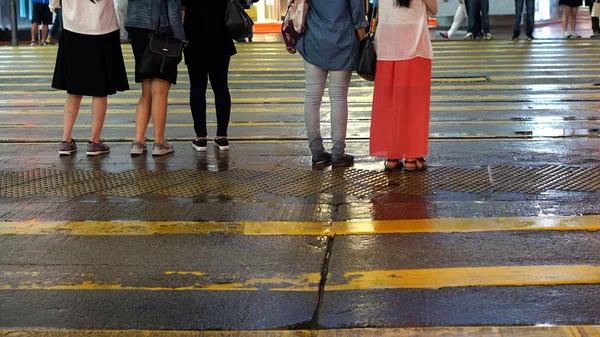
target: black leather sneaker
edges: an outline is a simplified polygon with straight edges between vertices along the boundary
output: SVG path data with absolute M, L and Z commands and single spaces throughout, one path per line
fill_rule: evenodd
M 332 163 L 333 166 L 335 167 L 339 167 L 350 166 L 354 164 L 354 156 L 346 154 L 346 155 L 343 156 L 338 158 L 333 158 Z
M 324 152 L 320 154 L 312 157 L 312 161 L 313 165 L 323 165 L 331 162 L 332 158 L 332 156 L 331 154 L 327 152 Z

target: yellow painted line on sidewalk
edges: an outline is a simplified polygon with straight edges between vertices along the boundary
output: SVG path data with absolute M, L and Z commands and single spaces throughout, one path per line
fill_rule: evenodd
M 373 328 L 322 330 L 276 330 L 260 331 L 256 330 L 238 331 L 186 331 L 130 330 L 0 330 L 0 336 L 9 337 L 123 337 L 596 337 L 600 336 L 600 326 L 553 326 L 549 327 L 527 326 L 505 326 L 497 327 L 493 326 L 477 327 L 436 327 L 414 328 L 383 328 L 377 329 Z
M 590 284 L 600 284 L 600 266 L 582 265 L 546 265 L 542 266 L 501 266 L 389 270 L 375 270 L 349 271 L 338 277 L 329 278 L 325 291 L 345 291 L 387 289 L 430 289 L 476 287 L 525 286 L 544 286 Z M 56 274 L 52 277 L 41 275 L 37 277 L 29 274 L 25 280 L 20 276 L 0 272 L 0 290 L 8 291 L 14 290 L 89 291 L 254 291 L 264 290 L 284 292 L 294 291 L 303 292 L 316 292 L 321 278 L 320 273 L 309 273 L 296 275 L 278 275 L 266 278 L 250 278 L 241 282 L 213 283 L 213 279 L 208 273 L 201 271 L 167 271 L 164 276 L 153 275 L 147 282 L 160 282 L 162 286 L 152 285 L 132 285 L 104 282 L 98 275 L 88 275 L 95 278 L 80 283 Z M 184 279 L 177 275 L 173 281 L 173 274 L 184 274 L 191 276 Z M 168 286 L 172 283 L 177 286 Z
M 346 222 L 280 222 L 276 221 L 256 222 L 249 221 L 233 222 L 166 222 L 126 221 L 102 222 L 98 221 L 78 222 L 40 222 L 35 220 L 22 222 L 0 222 L 0 235 L 35 235 L 58 234 L 89 236 L 135 236 L 191 234 L 228 233 L 246 235 L 303 235 L 316 236 L 361 235 L 415 233 L 451 233 L 513 231 L 600 231 L 600 216 L 589 216 L 555 217 L 517 217 L 495 218 L 459 218 L 403 220 L 358 220 Z

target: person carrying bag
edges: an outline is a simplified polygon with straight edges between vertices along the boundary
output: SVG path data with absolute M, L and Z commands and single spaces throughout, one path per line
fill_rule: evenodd
M 129 33 L 135 60 L 135 81 L 142 84 L 142 93 L 136 111 L 136 130 L 135 139 L 131 146 L 130 153 L 134 155 L 142 155 L 148 150 L 145 141 L 147 127 L 151 117 L 153 121 L 154 137 L 153 155 L 165 155 L 174 151 L 174 147 L 166 141 L 165 135 L 168 95 L 171 85 L 177 83 L 177 67 L 182 58 L 181 54 L 184 43 L 186 39 L 183 26 L 181 0 L 138 0 L 130 1 L 127 13 L 128 18 L 126 27 Z

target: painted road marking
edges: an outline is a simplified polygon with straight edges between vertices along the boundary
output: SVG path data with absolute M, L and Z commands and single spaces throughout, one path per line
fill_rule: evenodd
M 600 326 L 593 326 L 552 326 L 548 327 L 534 326 L 520 326 L 514 327 L 508 326 L 496 327 L 492 326 L 480 327 L 437 327 L 415 328 L 393 328 L 375 329 L 371 328 L 332 330 L 280 330 L 258 331 L 165 331 L 137 330 L 0 330 L 0 336 L 11 337 L 132 337 L 428 337 L 537 337 L 600 337 Z
M 527 121 L 523 120 L 484 120 L 470 121 L 466 120 L 462 121 L 430 121 L 429 125 L 514 125 L 559 124 L 572 124 L 576 123 L 581 124 L 593 124 L 600 123 L 600 120 L 587 119 L 569 120 L 558 119 L 554 120 Z M 248 127 L 252 128 L 257 127 L 265 128 L 276 127 L 292 127 L 305 128 L 305 122 L 265 121 L 263 122 L 230 122 L 228 127 Z M 63 129 L 62 124 L 36 124 L 32 123 L 14 124 L 4 124 L 0 123 L 0 129 Z M 135 123 L 121 124 L 112 124 L 104 123 L 103 129 L 135 128 Z M 355 120 L 349 119 L 347 124 L 356 127 L 370 127 L 370 120 Z M 169 128 L 194 128 L 194 123 L 168 123 Z M 76 124 L 72 127 L 77 128 L 91 129 L 92 124 Z M 218 126 L 216 122 L 207 122 L 206 125 L 210 127 Z M 326 124 L 330 124 L 330 119 L 322 119 L 321 123 Z
M 461 84 L 464 82 L 457 82 L 451 85 L 433 83 L 432 88 L 433 91 L 451 90 L 453 91 L 498 90 L 545 91 L 570 90 L 589 90 L 600 91 L 600 87 L 593 84 L 492 84 L 481 82 L 481 78 L 474 78 L 454 79 L 448 78 L 443 81 L 467 81 L 464 83 L 479 82 L 477 85 L 467 84 Z M 26 95 L 31 96 L 32 94 L 39 95 L 56 95 L 67 96 L 64 91 L 51 89 L 48 84 L 36 84 L 27 84 L 27 86 L 46 86 L 48 90 L 6 90 L 0 91 L 0 95 L 7 95 L 11 96 L 18 95 Z M 284 93 L 289 94 L 291 89 L 285 88 L 230 88 L 230 93 Z M 373 86 L 352 87 L 348 88 L 350 92 L 362 92 L 369 93 L 373 91 Z M 189 89 L 171 89 L 169 93 L 178 93 L 189 94 Z M 141 94 L 141 89 L 134 89 L 127 91 L 127 94 Z M 302 90 L 294 94 L 299 97 L 304 95 L 304 88 L 298 88 Z M 438 78 L 433 80 L 442 80 Z
M 432 289 L 474 287 L 527 286 L 544 286 L 590 284 L 600 284 L 600 266 L 582 265 L 545 265 L 541 266 L 506 266 L 384 270 L 372 270 L 350 271 L 338 276 L 329 275 L 325 291 L 345 291 L 387 289 Z M 23 274 L 0 271 L 0 290 L 8 291 L 21 290 L 82 291 L 260 291 L 258 290 L 313 292 L 318 291 L 321 273 L 310 273 L 295 275 L 276 275 L 272 277 L 249 278 L 241 282 L 223 282 L 222 279 L 232 279 L 221 274 L 214 278 L 206 271 L 166 271 L 161 275 L 153 275 L 147 279 L 148 285 L 131 285 L 103 280 L 101 275 L 84 275 L 91 279 L 77 282 L 72 275 L 61 275 L 53 271 L 48 275 L 34 270 Z
M 57 234 L 91 236 L 137 236 L 160 235 L 226 233 L 249 235 L 300 235 L 323 236 L 388 234 L 411 233 L 455 233 L 478 232 L 513 231 L 571 231 L 575 230 L 594 231 L 600 230 L 600 216 L 590 215 L 588 216 L 546 217 L 467 218 L 430 219 L 410 220 L 385 220 L 381 221 L 359 220 L 344 222 L 279 222 L 275 221 L 257 222 L 147 222 L 143 221 L 111 222 L 90 221 L 86 222 L 39 222 L 34 220 L 22 222 L 0 222 L 0 235 L 38 235 Z
M 564 103 L 513 105 L 464 105 L 442 106 L 431 106 L 431 111 L 442 112 L 462 112 L 471 111 L 483 113 L 491 111 L 514 111 L 518 112 L 522 115 L 524 111 L 555 110 L 567 110 L 571 111 L 571 116 L 574 110 L 593 110 L 600 109 L 600 103 L 588 102 L 564 102 Z M 236 107 L 242 104 L 234 104 L 232 108 L 232 113 L 294 113 L 303 114 L 303 105 L 280 107 L 263 107 L 259 108 L 251 107 Z M 0 110 L 0 115 L 63 115 L 63 109 L 49 108 L 48 109 L 40 110 L 29 109 L 25 110 L 21 109 Z M 114 109 L 109 108 L 108 115 L 121 114 L 134 115 L 135 110 L 133 107 L 129 109 L 118 108 Z M 349 106 L 349 112 L 371 112 L 371 106 Z M 189 108 L 180 108 L 174 107 L 167 112 L 170 114 L 190 114 Z M 88 109 L 82 109 L 78 114 L 92 114 Z M 208 107 L 207 112 L 216 112 L 215 107 Z M 81 104 L 85 106 L 85 102 Z M 92 102 L 89 101 L 87 105 Z
M 576 93 L 574 94 L 526 94 L 504 95 L 495 94 L 485 95 L 431 95 L 431 102 L 496 102 L 500 101 L 513 102 L 530 102 L 534 103 L 538 102 L 542 103 L 555 102 L 580 101 L 598 101 L 599 94 L 582 94 Z M 304 103 L 304 97 L 283 97 L 237 97 L 233 98 L 233 104 L 264 104 L 287 103 Z M 64 98 L 34 98 L 30 99 L 0 99 L 0 107 L 24 106 L 39 105 L 64 105 Z M 138 96 L 129 98 L 115 98 L 110 100 L 110 104 L 123 104 L 136 105 L 139 100 Z M 353 96 L 348 98 L 349 103 L 371 103 L 372 99 L 371 94 L 367 96 Z M 169 104 L 189 104 L 189 98 L 169 98 Z M 91 99 L 85 98 L 83 102 L 90 105 Z M 214 104 L 214 98 L 208 98 L 207 102 Z M 328 102 L 327 96 L 324 96 L 324 102 Z

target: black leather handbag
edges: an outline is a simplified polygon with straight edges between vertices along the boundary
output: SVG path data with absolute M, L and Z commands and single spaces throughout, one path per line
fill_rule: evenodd
M 367 37 L 359 42 L 359 51 L 357 59 L 357 74 L 362 78 L 368 81 L 375 81 L 377 57 L 375 49 L 374 40 L 374 35 L 377 21 L 377 17 L 373 12 L 376 10 L 373 10 L 369 23 L 372 28 Z
M 226 21 L 226 26 L 230 36 L 234 40 L 238 40 L 246 38 L 251 32 L 253 28 L 254 23 L 250 17 L 245 11 L 239 1 L 240 0 L 228 0 L 225 19 Z M 201 0 L 204 1 L 215 1 L 213 0 Z
M 370 35 L 364 39 L 360 42 L 359 53 L 359 57 L 357 65 L 357 74 L 362 78 L 368 81 L 374 81 L 375 79 L 377 57 L 374 44 L 374 39 L 372 35 Z
M 159 14 L 158 30 L 150 34 L 150 41 L 142 58 L 140 66 L 140 72 L 147 74 L 154 74 L 166 72 L 171 72 L 175 71 L 182 60 L 182 51 L 184 47 L 184 41 L 172 37 L 170 29 L 168 31 L 160 30 L 160 18 L 162 15 L 162 7 L 167 1 L 163 1 L 161 5 L 161 10 Z

